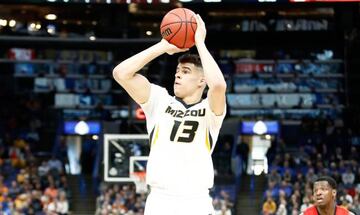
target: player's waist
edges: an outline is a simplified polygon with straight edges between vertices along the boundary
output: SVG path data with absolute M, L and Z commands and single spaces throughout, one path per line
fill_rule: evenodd
M 180 198 L 182 197 L 186 198 L 193 197 L 195 198 L 200 197 L 208 197 L 209 195 L 210 190 L 207 188 L 183 188 L 185 187 L 179 188 L 169 188 L 154 186 L 150 186 L 150 192 L 154 194 L 157 194 L 170 197 L 176 197 Z

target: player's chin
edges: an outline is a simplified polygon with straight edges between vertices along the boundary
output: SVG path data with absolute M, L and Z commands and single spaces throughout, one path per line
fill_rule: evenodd
M 180 90 L 181 89 L 179 89 L 176 87 L 174 87 L 174 95 L 179 98 L 182 98 L 182 94 Z
M 317 206 L 323 206 L 328 204 L 323 200 L 316 200 L 315 203 Z

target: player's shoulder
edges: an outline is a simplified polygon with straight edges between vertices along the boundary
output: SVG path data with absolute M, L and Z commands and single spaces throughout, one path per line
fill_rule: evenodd
M 168 90 L 165 88 L 156 84 L 152 83 L 151 84 L 151 91 L 153 91 L 155 93 L 164 93 L 168 94 Z
M 355 215 L 355 213 L 354 213 L 348 209 L 340 206 L 336 206 L 336 213 L 337 215 L 339 210 L 339 214 L 344 214 L 345 215 L 346 214 L 351 215 Z
M 154 99 L 161 103 L 167 103 L 171 98 L 170 94 L 169 94 L 167 89 L 163 87 L 156 84 L 151 83 L 150 93 L 150 97 L 153 101 Z
M 311 214 L 317 214 L 317 211 L 315 206 L 313 205 L 310 206 L 305 209 L 305 210 L 300 213 L 300 215 Z
M 199 102 L 201 106 L 202 104 L 205 108 L 206 107 L 210 108 L 208 98 L 206 98 L 208 97 L 204 98 Z
M 356 214 L 346 208 L 340 206 L 336 206 L 336 210 L 337 210 L 336 214 L 343 215 L 354 215 Z

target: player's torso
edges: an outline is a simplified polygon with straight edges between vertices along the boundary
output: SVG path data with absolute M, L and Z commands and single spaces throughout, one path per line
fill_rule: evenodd
M 185 156 L 189 155 L 189 150 L 194 153 L 203 153 L 209 155 L 211 150 L 211 146 L 208 134 L 209 131 L 206 114 L 207 110 L 205 102 L 201 102 L 191 106 L 187 107 L 175 98 L 170 98 L 168 103 L 164 103 L 159 111 L 155 126 L 154 127 L 154 131 L 152 136 L 151 151 L 159 151 L 160 154 L 164 149 L 166 154 L 170 152 L 177 154 L 180 154 Z
M 164 102 L 157 111 L 156 122 L 154 127 L 151 132 L 151 148 L 148 166 L 148 170 L 153 173 L 151 177 L 157 177 L 155 181 L 171 178 L 172 182 L 177 183 L 181 181 L 185 184 L 198 184 L 203 176 L 212 179 L 213 173 L 213 169 L 211 157 L 212 146 L 213 142 L 209 133 L 208 113 L 207 103 L 205 100 L 197 104 L 188 107 L 175 98 L 170 97 L 164 100 Z M 203 185 L 211 183 L 210 181 L 206 182 L 202 181 Z M 163 183 L 168 183 L 166 180 Z

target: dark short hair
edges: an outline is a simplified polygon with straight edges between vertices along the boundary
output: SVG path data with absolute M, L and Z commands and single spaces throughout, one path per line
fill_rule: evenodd
M 323 181 L 327 181 L 331 188 L 333 189 L 337 189 L 337 183 L 335 179 L 329 176 L 320 176 L 322 177 L 318 177 L 313 183 L 313 187 L 315 183 L 316 182 Z
M 178 63 L 191 63 L 195 65 L 197 67 L 203 68 L 202 67 L 202 65 L 201 60 L 199 56 L 200 55 L 187 53 L 182 55 L 178 58 Z

